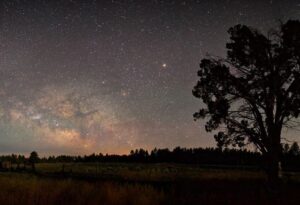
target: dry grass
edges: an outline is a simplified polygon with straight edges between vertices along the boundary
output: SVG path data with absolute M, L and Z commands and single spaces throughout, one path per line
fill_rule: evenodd
M 30 175 L 8 174 L 0 174 L 0 185 L 1 189 L 0 194 L 0 204 L 11 205 L 51 205 L 68 204 L 77 205 L 81 204 L 92 205 L 109 204 L 113 205 L 124 204 L 137 205 L 141 204 L 145 205 L 156 204 L 163 204 L 164 200 L 164 194 L 150 186 L 133 184 L 125 184 L 121 185 L 114 182 L 105 182 L 91 183 L 83 181 L 79 181 L 68 179 L 63 180 L 43 179 Z
M 299 173 L 290 173 L 284 180 L 281 191 L 275 196 L 270 197 L 267 192 L 263 173 L 256 171 L 232 169 L 211 169 L 189 166 L 166 164 L 149 165 L 137 164 L 119 164 L 104 164 L 95 168 L 95 164 L 65 164 L 65 172 L 72 168 L 72 174 L 65 177 L 60 175 L 61 164 L 42 164 L 38 165 L 38 172 L 43 174 L 38 176 L 27 173 L 22 174 L 18 173 L 0 173 L 0 205 L 66 205 L 70 204 L 75 205 L 122 205 L 148 205 L 170 204 L 174 205 L 181 204 L 226 204 L 230 205 L 241 204 L 245 205 L 260 204 L 299 204 L 300 197 L 299 196 L 300 190 Z M 95 176 L 95 172 L 97 177 L 83 177 L 86 176 Z
M 252 170 L 230 169 L 226 169 L 212 168 L 205 168 L 193 165 L 173 164 L 166 163 L 156 164 L 123 163 L 52 163 L 41 163 L 36 165 L 37 167 L 37 171 L 41 173 L 60 173 L 63 166 L 66 173 L 70 173 L 72 169 L 72 175 L 94 176 L 97 177 L 110 179 L 114 177 L 115 178 L 133 181 L 151 181 L 155 182 L 183 180 L 200 180 L 223 179 L 237 180 L 244 179 L 261 179 L 265 177 L 263 171 Z

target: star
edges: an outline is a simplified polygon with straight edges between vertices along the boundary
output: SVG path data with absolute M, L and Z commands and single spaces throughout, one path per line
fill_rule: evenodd
M 166 68 L 167 66 L 166 62 L 165 64 L 164 62 L 162 65 L 163 68 Z
M 123 90 L 121 92 L 121 96 L 126 97 L 129 95 L 129 91 Z

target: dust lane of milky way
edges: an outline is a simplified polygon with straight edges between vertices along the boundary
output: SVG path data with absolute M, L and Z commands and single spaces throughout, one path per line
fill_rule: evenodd
M 180 147 L 214 146 L 212 134 L 204 131 L 202 122 L 193 122 L 192 114 L 201 106 L 200 102 L 192 96 L 191 91 L 197 79 L 196 74 L 200 60 L 205 56 L 206 52 L 222 56 L 225 56 L 225 44 L 228 38 L 226 31 L 229 27 L 239 23 L 256 27 L 264 31 L 279 24 L 278 19 L 299 19 L 300 13 L 299 1 L 257 1 L 243 0 L 221 1 L 207 0 L 175 1 L 170 0 L 130 1 L 117 1 L 37 0 L 33 1 L 3 0 L 0 4 L 0 153 L 27 153 L 35 149 L 42 154 L 86 154 L 94 152 L 113 153 L 128 153 L 131 148 Z M 295 135 L 294 131 L 285 134 L 291 138 Z

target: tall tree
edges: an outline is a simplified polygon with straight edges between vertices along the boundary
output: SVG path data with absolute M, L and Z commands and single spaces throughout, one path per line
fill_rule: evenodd
M 202 99 L 204 106 L 199 111 L 194 114 L 195 119 L 207 119 L 205 127 L 208 132 L 215 130 L 220 131 L 215 136 L 218 146 L 237 145 L 241 147 L 250 144 L 254 144 L 261 152 L 265 157 L 268 177 L 271 182 L 277 182 L 278 176 L 280 155 L 282 151 L 281 144 L 281 133 L 284 126 L 290 127 L 297 126 L 297 121 L 300 111 L 300 22 L 297 20 L 290 20 L 279 26 L 278 30 L 269 31 L 267 36 L 253 28 L 243 25 L 237 25 L 229 29 L 230 41 L 226 44 L 227 52 L 227 58 L 213 57 L 209 57 L 202 59 L 198 73 L 199 79 L 193 90 L 193 95 L 198 98 Z
M 39 157 L 37 152 L 36 151 L 32 151 L 34 152 L 31 152 L 29 159 L 30 164 L 31 162 L 32 167 L 32 171 L 35 172 L 36 171 L 35 166 L 35 164 L 39 161 Z
M 300 149 L 298 143 L 294 142 L 291 146 L 288 153 L 294 156 L 298 156 L 300 153 Z

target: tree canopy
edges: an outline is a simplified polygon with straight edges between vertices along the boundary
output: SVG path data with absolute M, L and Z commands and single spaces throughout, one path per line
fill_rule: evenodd
M 39 158 L 38 153 L 36 151 L 32 151 L 30 154 L 29 161 L 30 163 L 34 163 L 38 162 Z
M 224 58 L 208 56 L 201 61 L 198 73 L 199 79 L 193 90 L 193 95 L 198 98 L 202 99 L 204 105 L 199 111 L 194 114 L 195 119 L 207 119 L 205 127 L 206 131 L 219 130 L 218 134 L 214 136 L 219 146 L 236 145 L 241 147 L 247 144 L 254 144 L 262 153 L 270 156 L 272 162 L 278 162 L 281 149 L 281 131 L 284 126 L 290 127 L 297 126 L 297 120 L 300 110 L 300 23 L 298 20 L 290 20 L 280 25 L 278 30 L 272 30 L 265 34 L 255 29 L 245 25 L 237 25 L 229 29 L 230 40 L 226 45 L 228 57 Z

